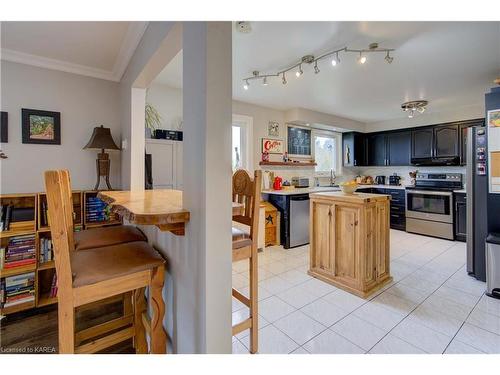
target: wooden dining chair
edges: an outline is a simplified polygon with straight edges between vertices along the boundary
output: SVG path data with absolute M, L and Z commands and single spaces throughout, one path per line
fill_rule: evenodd
M 249 297 L 247 297 L 234 288 L 232 288 L 232 296 L 244 304 L 249 308 L 249 318 L 233 326 L 231 334 L 235 335 L 247 329 L 250 329 L 250 352 L 255 354 L 258 350 L 258 239 L 258 226 L 259 211 L 261 196 L 261 180 L 262 176 L 260 170 L 255 171 L 253 181 L 247 171 L 240 169 L 233 174 L 232 183 L 232 196 L 233 202 L 241 203 L 244 207 L 240 215 L 233 216 L 233 221 L 243 224 L 249 227 L 249 232 L 233 227 L 232 230 L 232 258 L 233 262 L 249 259 Z
M 132 338 L 137 353 L 146 353 L 148 349 L 145 332 L 150 334 L 150 353 L 166 353 L 166 335 L 163 325 L 165 306 L 161 296 L 164 282 L 164 260 L 146 241 L 137 241 L 90 249 L 75 251 L 70 180 L 68 170 L 45 171 L 45 181 L 50 220 L 56 270 L 58 281 L 58 319 L 59 353 L 93 353 Z M 75 308 L 122 295 L 133 293 L 132 311 L 124 316 L 75 333 Z M 151 321 L 147 316 L 144 292 L 146 287 L 150 288 L 151 309 L 152 313 Z

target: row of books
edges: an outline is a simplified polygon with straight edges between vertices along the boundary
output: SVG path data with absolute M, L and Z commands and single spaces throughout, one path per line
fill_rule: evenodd
M 106 203 L 100 199 L 96 197 L 87 197 L 85 204 L 86 204 L 86 222 L 100 222 L 109 220 L 109 214 Z
M 50 238 L 42 237 L 40 239 L 39 259 L 39 263 L 45 263 L 54 260 L 53 253 L 52 241 Z
M 41 204 L 40 226 L 43 227 L 50 226 L 50 221 L 48 215 L 48 210 L 47 203 L 44 199 L 43 201 L 42 199 Z M 80 222 L 80 216 L 79 212 L 81 211 L 81 205 L 79 204 L 73 204 L 73 211 L 74 209 L 73 216 L 74 222 L 76 223 Z
M 57 296 L 58 287 L 57 284 L 57 275 L 58 274 L 54 273 L 51 284 L 51 288 L 49 293 L 49 297 L 52 298 Z
M 10 224 L 13 222 L 26 221 L 30 221 L 35 219 L 35 211 L 33 207 L 16 207 L 12 205 L 0 205 L 0 231 L 6 231 L 10 229 Z
M 36 262 L 35 243 L 35 235 L 33 234 L 11 237 L 6 248 L 1 248 L 0 253 L 0 264 L 2 269 L 5 268 L 5 269 L 28 265 Z
M 0 301 L 2 308 L 5 308 L 31 301 L 34 301 L 35 297 L 35 288 L 34 284 L 35 280 L 35 272 L 7 277 L 0 280 Z

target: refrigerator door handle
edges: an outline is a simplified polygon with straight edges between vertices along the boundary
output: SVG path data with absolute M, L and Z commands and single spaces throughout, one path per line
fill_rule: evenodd
M 467 254 L 467 273 L 474 273 L 474 237 L 473 206 L 474 198 L 473 183 L 474 181 L 473 176 L 475 163 L 474 158 L 474 127 L 467 128 L 467 139 L 466 148 L 467 152 L 466 171 L 466 213 L 467 219 L 466 228 L 467 238 L 466 236 Z

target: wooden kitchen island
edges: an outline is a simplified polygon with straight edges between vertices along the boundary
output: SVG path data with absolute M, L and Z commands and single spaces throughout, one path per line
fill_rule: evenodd
M 360 297 L 366 297 L 391 281 L 390 270 L 390 237 L 389 227 L 390 219 L 390 195 L 360 193 L 348 194 L 340 192 L 310 193 L 310 268 L 308 273 L 312 276 L 341 288 Z

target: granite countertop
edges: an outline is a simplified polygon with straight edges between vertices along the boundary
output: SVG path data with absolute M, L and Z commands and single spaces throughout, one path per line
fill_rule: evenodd
M 340 187 L 320 186 L 321 187 L 297 188 L 285 190 L 262 190 L 261 194 L 289 195 L 307 194 L 314 193 L 334 191 L 340 191 Z M 393 189 L 404 190 L 406 187 L 406 185 L 377 185 L 359 185 L 357 189 L 370 188 L 376 188 Z

